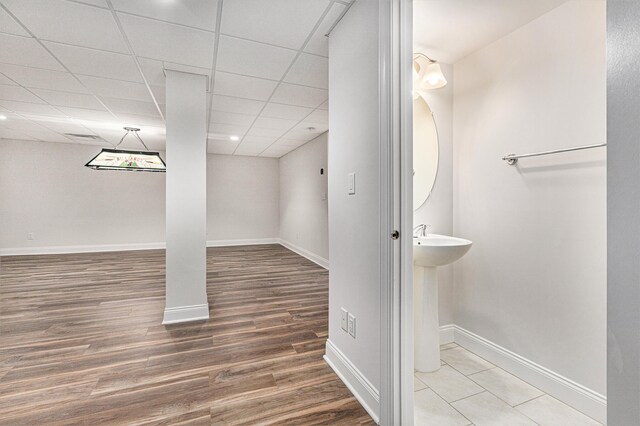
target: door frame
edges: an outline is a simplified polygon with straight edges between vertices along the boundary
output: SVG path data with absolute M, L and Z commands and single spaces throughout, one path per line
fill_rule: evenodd
M 381 370 L 380 393 L 380 424 L 413 426 L 413 307 L 412 303 L 413 279 L 412 231 L 413 223 L 413 169 L 411 71 L 413 45 L 412 10 L 412 0 L 379 0 L 379 59 L 380 191 L 381 242 L 380 263 L 381 288 L 380 343 Z M 399 238 L 394 240 L 390 236 L 394 230 L 399 231 Z

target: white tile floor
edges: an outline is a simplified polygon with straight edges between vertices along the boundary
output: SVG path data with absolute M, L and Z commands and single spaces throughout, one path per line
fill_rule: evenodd
M 492 364 L 454 343 L 441 346 L 442 367 L 438 371 L 431 373 L 415 372 L 414 383 L 414 413 L 416 426 L 520 426 L 601 426 L 601 424 Z

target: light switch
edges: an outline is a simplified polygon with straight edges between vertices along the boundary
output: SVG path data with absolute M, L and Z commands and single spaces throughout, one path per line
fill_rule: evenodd
M 348 313 L 345 308 L 341 308 L 341 328 L 346 332 L 348 332 Z
M 355 186 L 355 172 L 353 172 L 348 174 L 348 194 L 351 195 L 355 194 L 356 193 Z

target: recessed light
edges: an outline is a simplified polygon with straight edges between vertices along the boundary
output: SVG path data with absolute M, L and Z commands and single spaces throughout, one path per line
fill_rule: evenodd
M 6 120 L 7 118 L 8 117 L 4 115 L 0 115 L 0 120 Z
M 317 129 L 314 127 L 307 127 L 307 130 L 311 132 L 313 132 Z
M 239 136 L 238 136 L 233 135 L 228 138 L 232 141 L 238 141 L 240 140 Z

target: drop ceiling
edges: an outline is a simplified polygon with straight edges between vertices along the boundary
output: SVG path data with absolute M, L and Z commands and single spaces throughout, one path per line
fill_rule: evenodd
M 0 0 L 0 112 L 8 118 L 0 122 L 0 138 L 100 145 L 107 147 L 118 142 L 124 133 L 122 126 L 141 127 L 140 135 L 151 149 L 163 150 L 165 146 L 165 68 L 209 75 L 208 114 L 208 153 L 279 157 L 328 130 L 328 59 L 328 40 L 324 35 L 348 7 L 349 0 Z M 67 134 L 95 135 L 97 140 L 72 137 Z M 139 148 L 133 139 L 121 146 Z M 230 136 L 239 136 L 239 141 L 231 141 Z
M 459 60 L 506 35 L 566 2 L 566 0 L 413 0 L 414 50 L 425 53 L 434 59 L 444 63 L 453 64 Z

